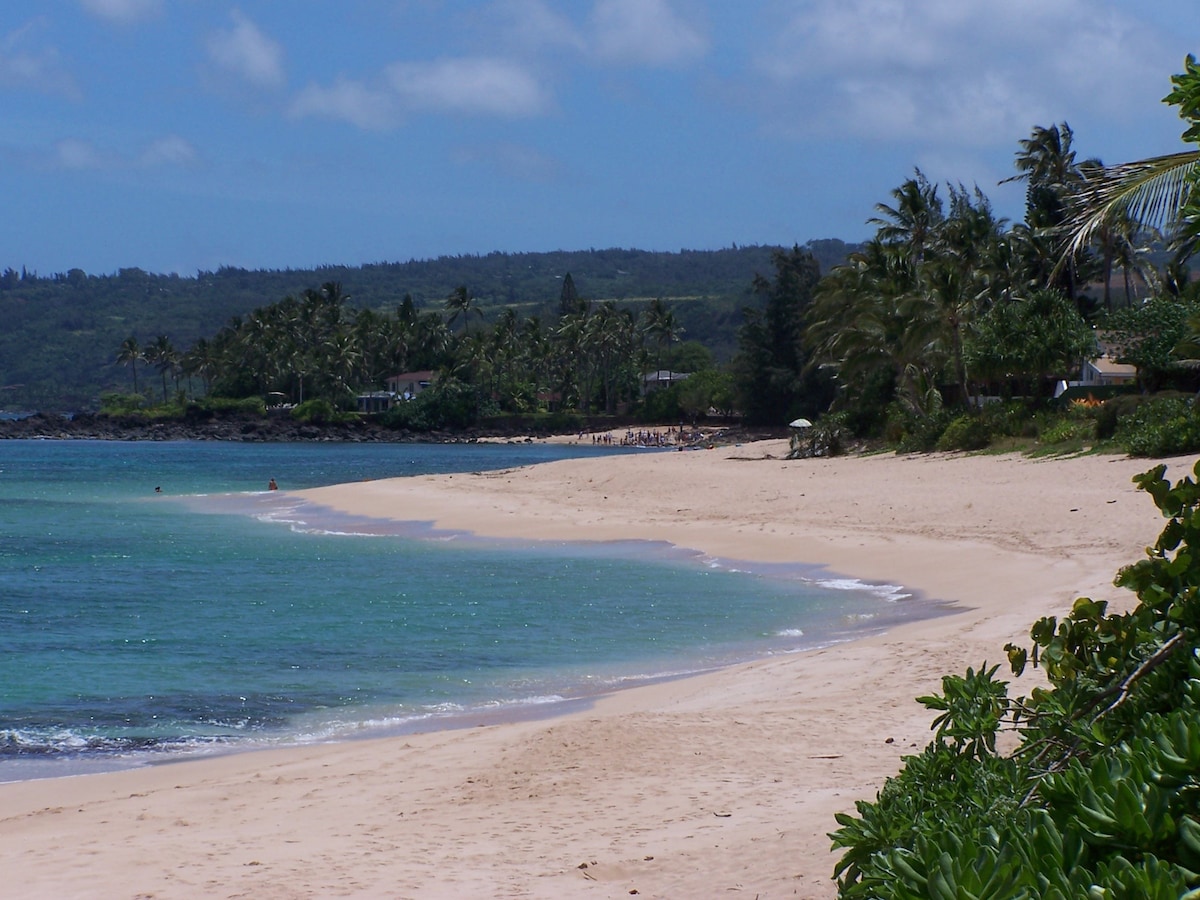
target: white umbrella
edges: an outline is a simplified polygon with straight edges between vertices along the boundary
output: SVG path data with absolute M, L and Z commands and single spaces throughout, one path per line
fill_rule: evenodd
M 812 427 L 812 422 L 805 418 L 798 418 L 789 423 L 788 427 L 800 429 L 801 428 L 807 428 Z

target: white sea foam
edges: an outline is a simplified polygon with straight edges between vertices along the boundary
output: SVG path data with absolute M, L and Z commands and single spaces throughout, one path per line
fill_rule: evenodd
M 865 592 L 874 594 L 890 601 L 896 601 L 911 598 L 912 594 L 904 586 L 898 585 L 866 583 L 856 579 L 846 579 L 821 579 L 814 582 L 818 586 L 832 590 Z
M 488 709 L 544 705 L 564 702 L 565 697 L 557 694 L 543 695 L 505 700 L 494 700 L 483 704 L 483 708 Z

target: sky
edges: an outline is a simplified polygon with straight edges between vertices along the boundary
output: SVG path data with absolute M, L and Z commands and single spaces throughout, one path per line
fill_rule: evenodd
M 0 15 L 0 265 L 49 275 L 78 268 L 95 275 L 132 267 L 187 276 L 225 266 L 277 269 L 403 261 L 455 255 L 619 247 L 671 251 L 870 237 L 873 209 L 918 168 L 934 181 L 981 188 L 1001 216 L 1022 218 L 1023 186 L 999 183 L 1015 173 L 1013 158 L 1034 127 L 1069 123 L 1079 157 L 1112 163 L 1181 150 L 1182 121 L 1162 100 L 1200 33 L 1196 0 L 338 0 L 7 0 Z

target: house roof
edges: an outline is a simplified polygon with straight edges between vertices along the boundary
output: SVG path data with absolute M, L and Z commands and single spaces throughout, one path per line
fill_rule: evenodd
M 1114 377 L 1137 377 L 1137 367 L 1133 365 L 1117 363 L 1111 357 L 1099 357 L 1087 361 L 1099 375 Z

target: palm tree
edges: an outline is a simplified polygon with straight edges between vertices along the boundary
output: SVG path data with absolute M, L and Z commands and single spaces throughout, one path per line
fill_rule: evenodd
M 891 192 L 895 206 L 879 203 L 875 208 L 880 215 L 867 220 L 868 224 L 877 225 L 877 238 L 884 243 L 906 245 L 915 263 L 920 263 L 943 218 L 943 206 L 937 195 L 937 186 L 930 183 L 925 175 L 917 168 L 914 178 L 908 180 Z
M 596 365 L 604 398 L 605 412 L 609 414 L 615 413 L 622 373 L 621 368 L 622 360 L 628 365 L 632 358 L 635 328 L 632 315 L 626 311 L 619 310 L 613 301 L 606 301 L 588 321 L 584 331 L 584 340 Z
M 577 405 L 584 414 L 590 413 L 594 368 L 588 337 L 590 314 L 588 310 L 584 309 L 562 317 L 554 334 L 553 357 L 553 369 L 559 392 L 567 405 Z
M 197 375 L 201 378 L 206 395 L 211 390 L 212 378 L 217 369 L 217 355 L 213 344 L 204 338 L 199 338 L 191 349 L 185 353 L 181 360 L 182 371 L 189 376 L 190 387 L 190 376 Z
M 1021 150 L 1016 156 L 1014 165 L 1020 173 L 1001 182 L 1026 181 L 1026 205 L 1025 224 L 1033 241 L 1030 246 L 1034 248 L 1044 248 L 1044 252 L 1029 261 L 1038 263 L 1036 275 L 1040 287 L 1056 286 L 1061 288 L 1072 301 L 1077 301 L 1079 259 L 1086 248 L 1086 244 L 1064 255 L 1062 228 L 1068 219 L 1072 198 L 1077 195 L 1090 173 L 1101 167 L 1097 160 L 1078 161 L 1073 145 L 1073 131 L 1066 122 L 1048 127 L 1036 126 L 1028 139 L 1020 140 Z
M 475 297 L 469 292 L 465 285 L 454 288 L 445 302 L 445 308 L 448 312 L 447 324 L 452 327 L 457 319 L 461 316 L 464 324 L 464 334 L 469 334 L 469 322 L 472 315 L 482 316 L 482 312 L 477 305 Z
M 1200 175 L 1200 149 L 1194 148 L 1104 168 L 1077 197 L 1069 224 L 1070 238 L 1066 252 L 1077 251 L 1091 241 L 1094 234 L 1105 225 L 1123 216 L 1166 235 L 1178 258 L 1186 259 L 1195 251 L 1200 240 L 1200 203 L 1193 190 Z M 1163 102 L 1179 106 L 1180 116 L 1190 124 L 1182 136 L 1184 141 L 1193 144 L 1200 143 L 1200 67 L 1192 54 L 1187 54 L 1184 73 L 1171 77 L 1173 89 Z
M 1180 257 L 1193 251 L 1200 236 L 1200 209 L 1195 209 L 1193 189 L 1200 174 L 1200 149 L 1194 149 L 1106 167 L 1079 192 L 1074 205 L 1074 214 L 1069 221 L 1069 239 L 1063 256 L 1084 248 L 1104 226 L 1123 217 L 1166 234 Z
M 137 374 L 137 363 L 145 360 L 145 356 L 135 336 L 132 335 L 123 341 L 117 357 L 118 364 L 129 365 L 132 371 L 134 394 L 139 393 Z
M 163 400 L 164 404 L 168 401 L 167 380 L 167 374 L 174 371 L 178 363 L 178 355 L 168 337 L 164 335 L 159 335 L 146 351 L 146 360 L 154 364 L 162 376 Z
M 656 369 L 662 371 L 662 357 L 664 348 L 679 340 L 680 329 L 673 313 L 664 303 L 660 297 L 653 299 L 644 313 L 643 326 L 645 333 L 654 338 L 657 350 L 656 359 Z

